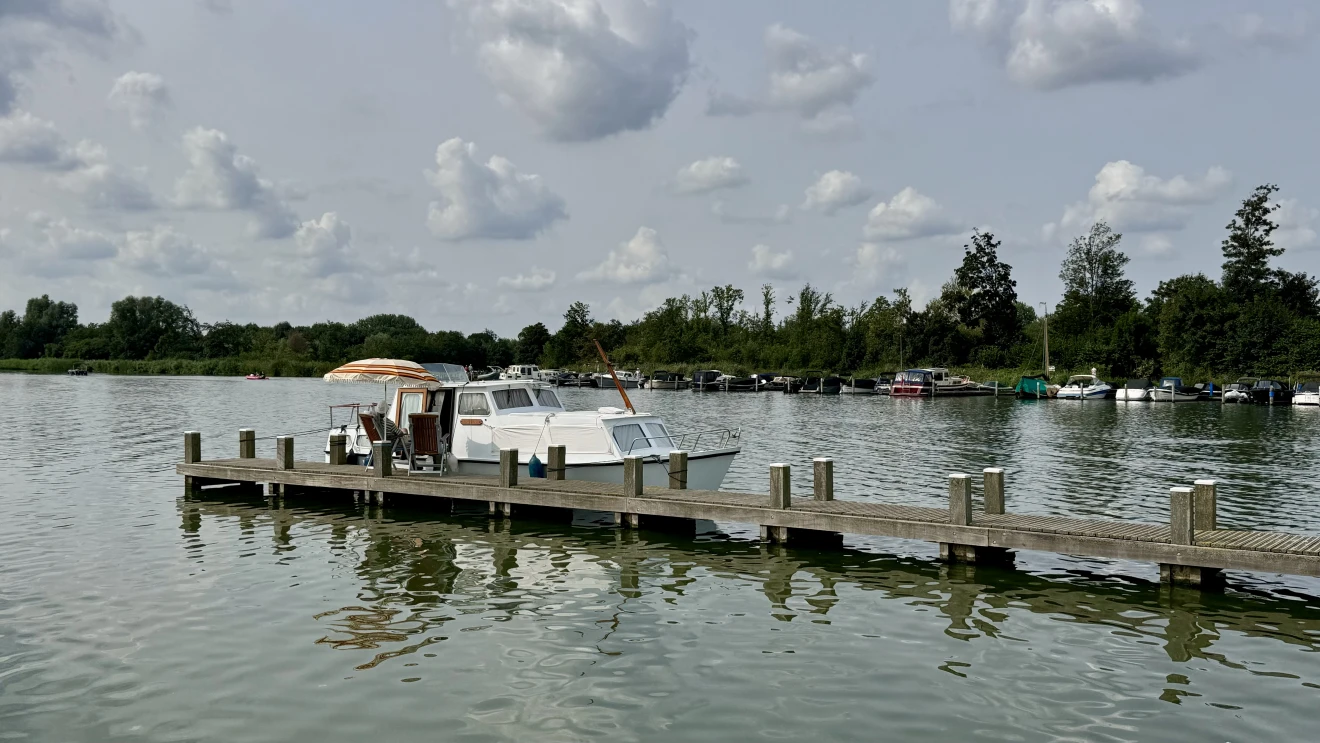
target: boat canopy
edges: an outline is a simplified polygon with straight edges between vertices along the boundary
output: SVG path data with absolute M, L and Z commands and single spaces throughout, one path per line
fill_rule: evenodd
M 1151 381 L 1146 379 L 1129 379 L 1125 384 L 1125 389 L 1147 389 L 1153 387 Z
M 446 384 L 464 384 L 468 382 L 469 378 L 467 373 L 462 366 L 445 363 L 424 363 L 419 365 L 429 372 L 439 381 Z
M 544 461 L 548 461 L 548 447 L 552 445 L 564 445 L 568 451 L 578 455 L 612 455 L 608 432 L 599 425 L 560 425 L 553 423 L 530 422 L 525 425 L 503 425 L 490 427 L 492 443 L 499 449 L 516 449 L 520 452 L 534 453 Z

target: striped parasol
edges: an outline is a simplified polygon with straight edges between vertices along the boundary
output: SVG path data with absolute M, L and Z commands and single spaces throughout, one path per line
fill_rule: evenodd
M 444 385 L 436 377 L 417 363 L 398 359 L 370 358 L 352 362 L 339 367 L 324 375 L 325 382 L 366 382 L 404 384 L 428 387 L 439 387 Z

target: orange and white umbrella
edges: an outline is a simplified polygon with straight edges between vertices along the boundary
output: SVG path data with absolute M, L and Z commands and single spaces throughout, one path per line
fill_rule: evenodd
M 431 387 L 439 387 L 443 384 L 432 374 L 419 364 L 410 361 L 397 359 L 370 358 L 352 362 L 339 367 L 324 375 L 324 380 L 328 382 L 371 382 L 389 384 L 404 384 Z

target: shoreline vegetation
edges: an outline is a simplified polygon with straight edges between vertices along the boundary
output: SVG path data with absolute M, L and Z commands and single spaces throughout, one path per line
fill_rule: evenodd
M 257 371 L 271 377 L 317 376 L 355 358 L 380 357 L 461 364 L 480 370 L 519 363 L 579 371 L 600 370 L 594 339 L 609 351 L 616 368 L 684 372 L 705 368 L 737 375 L 765 372 L 796 375 L 810 369 L 858 379 L 912 367 L 946 367 L 979 382 L 1015 383 L 1020 376 L 1042 372 L 1046 325 L 1054 380 L 1095 369 L 1106 380 L 1179 376 L 1187 383 L 1230 381 L 1244 375 L 1289 379 L 1302 370 L 1320 369 L 1320 281 L 1270 265 L 1285 249 L 1274 242 L 1277 185 L 1256 187 L 1235 212 L 1220 247 L 1224 259 L 1218 280 L 1199 272 L 1165 279 L 1142 301 L 1126 271 L 1129 259 L 1120 249 L 1123 236 L 1101 220 L 1073 239 L 1061 255 L 1062 298 L 1044 312 L 1019 300 L 1011 266 L 998 258 L 1002 244 L 991 232 L 974 231 L 953 274 L 935 298 L 918 310 L 905 287 L 850 307 L 809 283 L 784 295 L 769 283 L 750 295 L 732 284 L 669 299 L 632 322 L 594 320 L 586 303 L 572 302 L 553 334 L 541 321 L 528 325 L 513 339 L 490 332 L 429 331 L 408 315 L 378 314 L 349 323 L 329 321 L 309 325 L 200 322 L 188 307 L 160 297 L 127 297 L 113 303 L 106 322 L 82 324 L 76 305 L 43 296 L 29 299 L 23 312 L 0 311 L 0 370 L 57 373 L 74 367 L 109 374 L 240 376 Z

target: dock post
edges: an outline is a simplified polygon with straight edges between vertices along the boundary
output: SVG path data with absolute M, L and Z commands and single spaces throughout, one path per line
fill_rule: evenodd
M 1000 468 L 984 468 L 983 473 L 983 490 L 984 512 L 988 515 L 1000 515 L 1005 514 L 1004 470 Z
M 1205 498 L 1198 498 L 1199 493 L 1188 487 L 1173 487 L 1170 492 L 1170 540 L 1173 545 L 1195 545 L 1195 529 L 1208 518 L 1213 518 L 1213 510 L 1205 517 L 1197 513 L 1197 508 Z M 1160 563 L 1161 582 L 1168 584 L 1211 589 L 1222 588 L 1222 573 L 1221 569 L 1187 565 Z M 1214 483 L 1209 481 L 1201 481 L 1209 483 L 1207 490 L 1213 495 Z
M 372 456 L 373 470 L 373 476 L 380 478 L 388 477 L 392 475 L 392 446 L 389 442 L 379 441 L 373 441 L 372 446 L 373 452 Z
M 1217 497 L 1216 480 L 1196 480 L 1193 487 L 1194 501 L 1193 507 L 1194 525 L 1195 530 L 1202 531 L 1212 531 L 1217 529 Z
M 791 465 L 784 463 L 770 464 L 770 507 L 775 509 L 791 510 Z M 762 540 L 777 543 L 787 543 L 789 536 L 789 528 L 784 526 L 776 526 L 762 525 L 760 530 Z
M 549 480 L 561 481 L 565 479 L 566 461 L 566 446 L 562 445 L 554 445 L 547 448 L 547 461 L 546 473 Z
M 184 431 L 184 445 L 183 462 L 190 465 L 201 461 L 201 445 L 200 432 L 190 431 Z M 199 481 L 195 477 L 184 475 L 184 488 L 186 493 L 191 493 L 200 489 Z
M 813 493 L 816 501 L 833 501 L 833 459 L 826 457 L 813 458 Z
M 240 429 L 238 433 L 239 445 L 239 458 L 244 459 L 253 459 L 256 455 L 256 442 L 255 429 L 246 428 L 248 429 Z
M 688 452 L 683 450 L 677 450 L 669 452 L 669 489 L 687 489 L 688 473 Z
M 625 499 L 642 496 L 644 485 L 644 471 L 645 461 L 644 457 L 631 455 L 624 458 L 623 469 L 623 495 Z M 625 512 L 615 512 L 615 519 L 618 524 L 626 528 L 640 528 L 641 522 L 640 514 Z
M 500 449 L 499 487 L 504 488 L 513 488 L 518 486 L 518 449 Z M 489 501 L 489 514 L 509 519 L 512 515 L 512 502 Z
M 346 449 L 347 441 L 347 436 L 344 434 L 332 434 L 329 439 L 329 463 L 333 465 L 344 465 L 347 461 L 347 453 Z
M 291 436 L 280 436 L 276 438 L 276 452 L 275 457 L 277 470 L 290 470 L 294 469 L 294 438 Z
M 970 525 L 972 513 L 971 504 L 971 482 L 970 475 L 958 473 L 949 475 L 949 507 L 950 523 L 957 525 Z
M 201 436 L 200 432 L 192 431 L 184 431 L 184 455 L 183 460 L 185 464 L 192 464 L 201 461 Z

